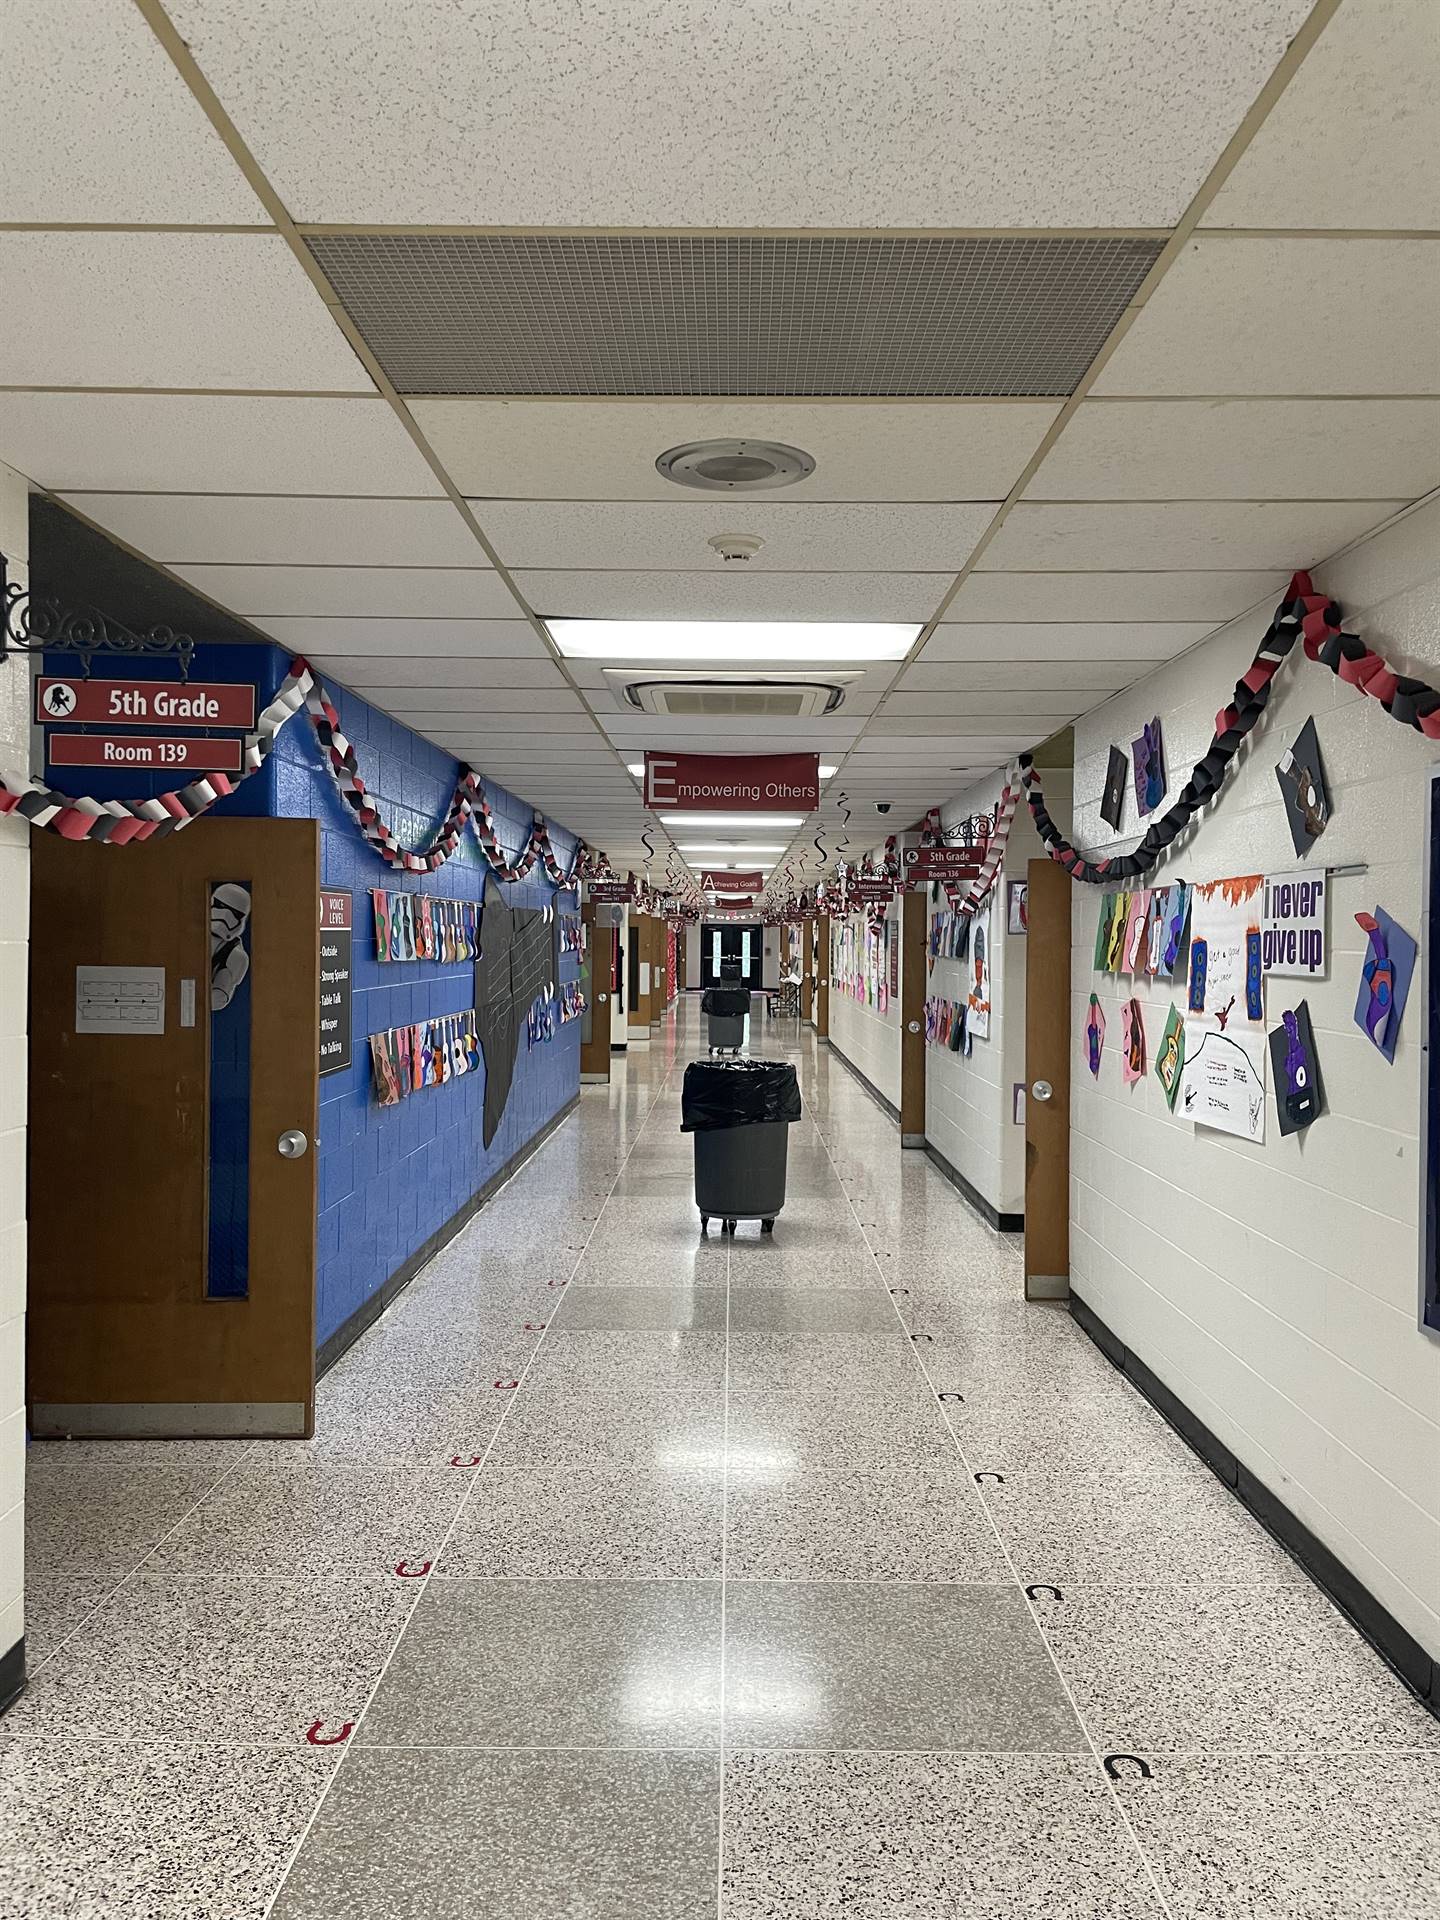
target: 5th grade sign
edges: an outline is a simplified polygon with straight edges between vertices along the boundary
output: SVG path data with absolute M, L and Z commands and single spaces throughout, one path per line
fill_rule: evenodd
M 1326 926 L 1327 879 L 1325 873 L 1299 869 L 1265 878 L 1262 923 L 1262 970 L 1267 974 L 1313 978 L 1325 977 L 1328 965 Z

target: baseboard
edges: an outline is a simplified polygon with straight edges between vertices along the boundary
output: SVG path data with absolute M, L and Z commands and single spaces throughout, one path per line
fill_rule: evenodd
M 935 1146 L 933 1142 L 927 1141 L 925 1147 L 926 1156 L 958 1191 L 975 1212 L 979 1214 L 992 1228 L 1004 1233 L 1024 1233 L 1024 1213 L 1001 1211 L 980 1192 Z
M 376 1320 L 436 1253 L 456 1237 L 496 1191 L 505 1184 L 579 1105 L 578 1091 L 543 1127 L 417 1249 L 392 1274 L 316 1351 L 316 1377 L 321 1377 Z
M 900 1111 L 834 1042 L 829 1041 L 832 1057 L 838 1060 L 898 1127 L 901 1119 Z
M 610 1075 L 607 1069 L 605 1073 L 595 1072 L 581 1072 L 580 1079 L 582 1085 L 593 1084 L 609 1084 Z
M 1150 1368 L 1072 1291 L 1070 1298 L 1071 1315 L 1107 1357 L 1125 1375 L 1333 1603 L 1430 1712 L 1440 1719 L 1440 1665 L 1397 1619 L 1278 1496 L 1263 1484 Z
M 0 1657 L 0 1715 L 4 1714 L 24 1690 L 26 1682 L 25 1659 L 25 1641 L 23 1637 Z

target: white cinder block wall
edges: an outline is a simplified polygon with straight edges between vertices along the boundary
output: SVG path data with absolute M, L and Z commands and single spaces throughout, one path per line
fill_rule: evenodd
M 897 1110 L 900 1103 L 900 993 L 893 994 L 884 1015 L 837 988 L 835 963 L 843 920 L 832 916 L 829 1009 L 829 1038 L 832 1048 L 840 1052 Z M 898 897 L 888 909 L 892 941 L 900 938 Z M 873 864 L 878 868 L 884 852 L 883 845 L 872 850 Z M 850 916 L 850 925 L 859 927 L 864 919 L 863 913 Z
M 23 1636 L 23 1503 L 25 1466 L 24 1335 L 26 1263 L 25 1206 L 27 1091 L 27 981 L 29 824 L 12 817 L 0 818 L 0 1656 L 4 1656 Z M 29 664 L 13 656 L 0 664 L 0 767 L 26 772 L 30 757 Z M 0 545 L 12 579 L 25 579 L 28 556 L 28 492 L 24 480 L 0 466 Z
M 1013 823 L 991 907 L 992 1005 L 989 1039 L 975 1039 L 969 1059 L 940 1045 L 926 1049 L 926 1139 L 1000 1214 L 1024 1213 L 1024 1127 L 1013 1122 L 1013 1086 L 1025 1082 L 1025 937 L 1007 935 L 1007 884 L 1010 878 L 1024 879 L 1029 861 L 1044 851 L 1022 800 Z M 942 827 L 994 808 L 1006 783 L 1003 772 L 958 794 L 941 809 Z M 926 995 L 954 1001 L 965 998 L 971 978 L 970 962 L 940 957 L 929 972 Z M 1059 800 L 1068 801 L 1068 771 L 1055 791 Z M 944 900 L 928 909 L 930 919 L 947 910 Z
M 1440 1656 L 1440 1341 L 1417 1328 L 1421 1072 L 1426 1006 L 1418 970 L 1393 1067 L 1352 1023 L 1365 939 L 1352 915 L 1379 902 L 1422 942 L 1424 799 L 1436 748 L 1296 651 L 1275 680 L 1269 708 L 1214 805 L 1154 877 L 1205 880 L 1296 866 L 1274 770 L 1282 750 L 1314 714 L 1334 810 L 1313 866 L 1368 862 L 1369 874 L 1332 881 L 1328 980 L 1267 983 L 1267 1025 L 1275 1024 L 1293 986 L 1311 1008 L 1327 1112 L 1306 1133 L 1281 1138 L 1271 1092 L 1264 1144 L 1253 1145 L 1170 1117 L 1152 1070 L 1134 1089 L 1122 1085 L 1117 1038 L 1124 981 L 1092 970 L 1099 889 L 1076 887 L 1073 982 L 1071 1285 L 1129 1347 L 1323 1540 L 1434 1656 Z M 1075 840 L 1087 849 L 1134 845 L 1133 790 L 1119 838 L 1101 823 L 1098 806 L 1110 743 L 1128 747 L 1146 719 L 1161 714 L 1172 799 L 1250 658 L 1269 616 L 1247 617 L 1076 723 Z M 1440 681 L 1440 505 L 1418 510 L 1315 575 L 1359 632 L 1395 667 Z M 1080 1058 L 1084 1011 L 1092 986 L 1103 1001 L 1109 1030 L 1098 1084 Z M 1169 1001 L 1183 1002 L 1183 985 L 1140 982 L 1151 1063 Z

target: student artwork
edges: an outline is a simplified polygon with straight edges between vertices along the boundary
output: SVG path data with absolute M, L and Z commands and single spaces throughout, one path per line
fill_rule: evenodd
M 1148 955 L 1148 925 L 1150 912 L 1151 894 L 1149 890 L 1142 890 L 1128 896 L 1129 908 L 1122 944 L 1121 971 L 1132 974 L 1144 972 Z
M 580 956 L 583 952 L 583 922 L 572 915 L 560 918 L 559 949 L 562 956 L 567 955 Z
M 1119 830 L 1123 816 L 1124 798 L 1128 769 L 1124 753 L 1116 746 L 1112 745 L 1109 750 L 1107 773 L 1100 805 L 1101 819 L 1113 829 Z
M 1157 976 L 1172 977 L 1184 942 L 1191 901 L 1191 888 L 1181 881 L 1154 893 L 1152 910 L 1151 974 Z
M 971 1050 L 967 1024 L 967 1009 L 965 1003 L 936 997 L 927 999 L 924 1010 L 924 1028 L 926 1043 L 968 1056 Z
M 1282 1012 L 1280 1024 L 1268 1036 L 1278 1122 L 1283 1137 L 1305 1129 L 1323 1112 L 1323 1094 L 1307 1002 L 1300 1000 L 1294 1008 Z
M 1264 1001 L 1260 918 L 1263 876 L 1249 875 L 1193 887 L 1190 971 L 1180 1111 L 1194 1122 L 1258 1142 L 1264 1139 L 1265 1071 Z
M 449 965 L 474 959 L 478 952 L 476 932 L 480 908 L 476 903 L 374 888 L 371 893 L 377 957 L 382 963 L 428 959 Z
M 1121 1025 L 1121 1058 L 1122 1078 L 1125 1083 L 1132 1085 L 1143 1079 L 1146 1066 L 1146 1048 L 1142 1009 L 1138 999 L 1132 998 L 1122 1006 Z
M 988 902 L 974 914 L 970 942 L 970 983 L 967 1001 L 966 1038 L 989 1038 L 992 984 L 991 977 L 991 909 Z
M 1143 728 L 1141 736 L 1132 742 L 1132 755 L 1137 811 L 1142 818 L 1154 812 L 1164 798 L 1166 783 L 1161 722 L 1158 716 Z
M 1103 895 L 1097 929 L 1095 952 L 1095 967 L 1097 971 L 1120 972 L 1123 959 L 1125 935 L 1129 922 L 1130 894 L 1122 892 Z
M 586 1009 L 587 1002 L 579 981 L 572 981 L 561 985 L 558 995 L 558 1020 L 563 1024 L 582 1016 Z
M 1262 923 L 1262 968 L 1267 975 L 1292 975 L 1307 978 L 1324 978 L 1328 964 L 1326 932 L 1327 875 L 1322 870 L 1301 869 L 1265 877 Z
M 1084 1030 L 1087 1060 L 1092 1075 L 1098 1078 L 1103 1050 L 1106 1024 L 1103 1010 L 1096 995 L 1092 993 L 1089 998 L 1088 1010 Z
M 1028 931 L 1028 882 L 1012 878 L 1007 885 L 1007 932 L 1011 935 L 1026 935 Z
M 1416 942 L 1378 905 L 1373 913 L 1357 913 L 1354 917 L 1368 938 L 1354 1018 L 1388 1062 L 1394 1062 L 1400 1027 L 1417 958 Z
M 537 1000 L 552 995 L 558 974 L 558 917 L 553 908 L 512 908 L 496 890 L 487 892 L 480 929 L 479 956 L 475 971 L 475 997 L 486 1076 L 481 1138 L 487 1149 L 497 1133 L 511 1089 L 522 1024 L 530 1033 L 530 1015 Z
M 1314 718 L 1310 717 L 1292 745 L 1283 755 L 1275 769 L 1297 858 L 1304 858 L 1324 831 L 1329 819 L 1329 803 Z
M 479 1069 L 480 1061 L 475 1012 L 471 1010 L 369 1035 L 373 1089 L 376 1102 L 383 1107 L 393 1106 L 412 1093 L 449 1082 Z
M 1169 1108 L 1173 1111 L 1180 1087 L 1184 1057 L 1184 1020 L 1178 1008 L 1172 1003 L 1169 1009 L 1156 1058 L 1154 1070 L 1164 1092 Z

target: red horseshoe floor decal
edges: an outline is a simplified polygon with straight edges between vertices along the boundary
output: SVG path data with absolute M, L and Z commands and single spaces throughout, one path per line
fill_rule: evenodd
M 431 1560 L 426 1560 L 416 1569 L 411 1569 L 407 1560 L 403 1560 L 395 1566 L 394 1572 L 401 1578 L 416 1579 L 425 1577 L 430 1571 L 432 1564 Z
M 308 1743 L 314 1746 L 328 1746 L 340 1744 L 347 1740 L 353 1731 L 355 1723 L 351 1721 L 344 1722 L 339 1733 L 327 1736 L 320 1733 L 325 1722 L 317 1719 L 309 1728 L 306 1736 Z

